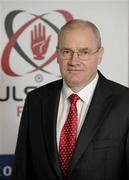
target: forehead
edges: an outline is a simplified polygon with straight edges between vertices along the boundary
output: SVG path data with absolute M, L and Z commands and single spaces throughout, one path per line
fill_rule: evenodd
M 82 46 L 82 48 L 86 46 L 92 46 L 96 44 L 96 39 L 95 35 L 92 30 L 92 29 L 88 27 L 86 28 L 87 27 L 84 28 L 64 29 L 60 35 L 59 41 L 59 45 L 62 46 Z

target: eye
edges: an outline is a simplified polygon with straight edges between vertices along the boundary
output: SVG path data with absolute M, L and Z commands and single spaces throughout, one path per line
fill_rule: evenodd
M 82 52 L 80 52 L 84 55 L 87 55 L 89 53 L 88 50 L 82 50 Z
M 64 55 L 70 54 L 71 52 L 71 51 L 67 49 L 63 49 L 62 52 Z

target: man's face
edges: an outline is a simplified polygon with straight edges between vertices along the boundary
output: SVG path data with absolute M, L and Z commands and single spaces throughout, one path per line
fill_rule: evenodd
M 84 29 L 64 30 L 62 34 L 61 35 L 59 43 L 59 48 L 57 48 L 57 61 L 59 65 L 62 76 L 66 83 L 71 89 L 75 91 L 79 91 L 93 80 L 95 76 L 97 71 L 97 67 L 101 62 L 103 52 L 103 48 L 100 48 L 97 52 L 97 46 L 95 37 L 91 29 L 90 28 L 86 28 Z M 72 50 L 71 52 L 80 52 L 86 49 L 88 53 L 89 51 L 89 55 L 87 60 L 82 60 L 78 57 L 77 53 L 74 53 L 72 57 L 70 58 L 66 58 L 64 59 L 61 54 L 61 50 L 66 50 L 65 52 L 67 55 L 67 50 Z M 95 55 L 91 53 L 96 52 Z

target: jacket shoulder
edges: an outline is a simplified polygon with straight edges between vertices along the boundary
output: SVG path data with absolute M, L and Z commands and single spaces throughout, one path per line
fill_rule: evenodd
M 44 85 L 37 88 L 28 93 L 29 96 L 34 97 L 34 96 L 38 97 L 42 95 L 44 95 L 44 96 L 48 94 L 50 93 L 48 92 L 52 92 L 53 90 L 53 92 L 58 90 L 61 89 L 63 81 L 61 80 L 63 79 L 58 79 L 60 80 L 53 81 L 49 83 L 45 84 Z
M 117 94 L 117 93 L 120 94 L 125 94 L 123 93 L 128 94 L 129 94 L 129 87 L 123 85 L 119 83 L 112 80 L 108 79 L 99 72 L 99 86 L 101 84 L 103 87 L 103 89 L 108 88 L 114 93 Z
M 108 81 L 113 92 L 120 94 L 118 93 L 120 93 L 124 95 L 124 94 L 128 94 L 129 96 L 129 88 L 123 85 L 113 81 L 109 80 Z

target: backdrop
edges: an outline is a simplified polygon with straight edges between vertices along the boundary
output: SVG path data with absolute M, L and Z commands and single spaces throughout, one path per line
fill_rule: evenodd
M 80 18 L 89 20 L 95 23 L 100 30 L 102 38 L 102 43 L 105 49 L 102 65 L 99 68 L 106 77 L 124 85 L 128 87 L 128 1 L 124 0 L 105 1 L 93 0 L 88 1 L 74 0 L 56 0 L 46 1 L 42 0 L 28 1 L 23 0 L 21 1 L 5 1 L 0 1 L 0 179 L 9 178 L 11 174 L 15 148 L 20 119 L 25 98 L 28 92 L 42 85 L 60 78 L 60 74 L 57 62 L 56 61 L 56 55 L 55 50 L 57 42 L 57 34 L 61 26 L 66 22 L 74 18 Z M 41 52 L 38 50 L 38 46 L 43 40 L 45 43 Z

